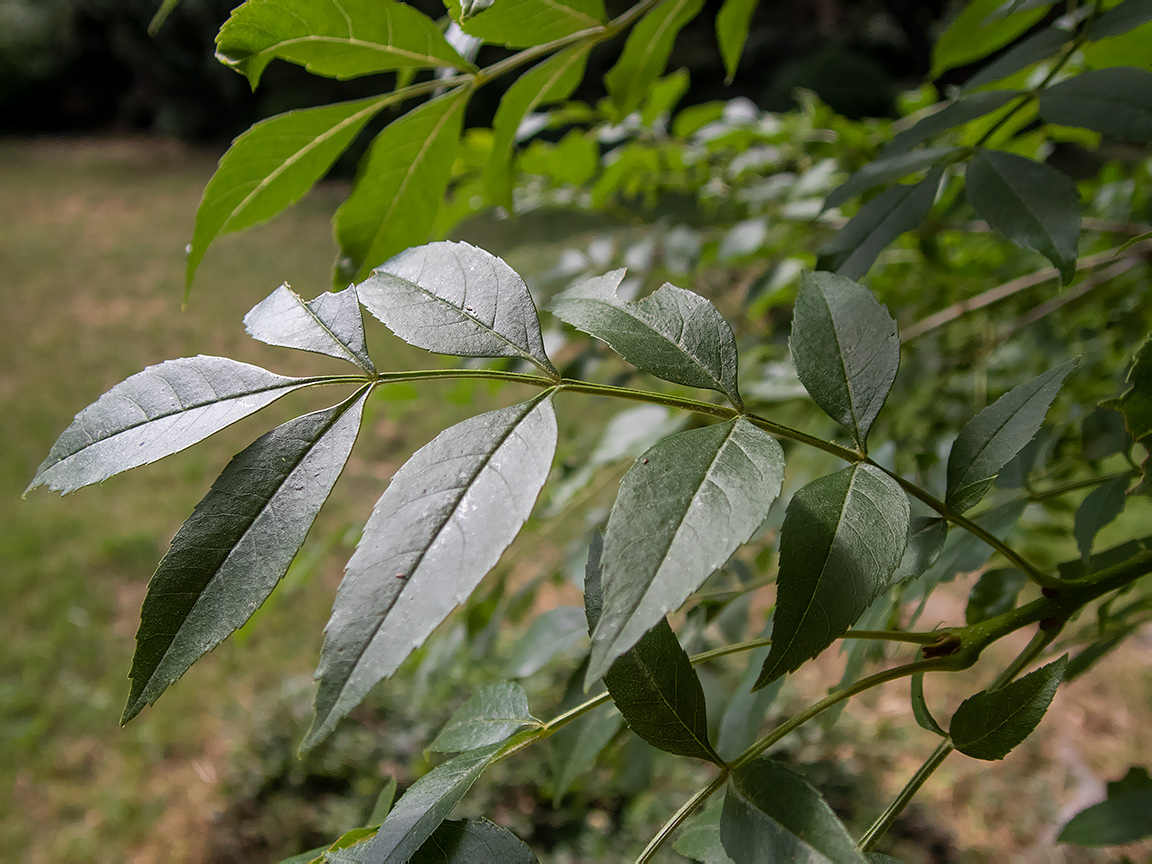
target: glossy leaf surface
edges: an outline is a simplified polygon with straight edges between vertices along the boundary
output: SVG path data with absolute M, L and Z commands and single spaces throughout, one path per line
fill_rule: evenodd
M 819 792 L 800 775 L 779 762 L 763 758 L 758 758 L 734 772 L 725 796 L 721 820 L 721 836 L 726 852 L 736 864 L 763 864 L 767 862 L 836 862 L 840 864 L 865 864 L 865 857 L 855 849 L 855 842 Z
M 148 368 L 118 384 L 80 412 L 53 445 L 46 459 L 39 467 L 26 492 L 43 485 L 66 494 L 135 467 L 145 465 L 182 450 L 262 408 L 286 394 L 307 385 L 310 380 L 284 377 L 255 366 L 224 358 L 201 356 L 171 360 Z
M 909 531 L 910 509 L 906 495 L 890 477 L 872 466 L 859 464 L 811 482 L 796 493 L 789 504 L 782 528 L 773 644 L 756 685 L 762 687 L 819 653 L 849 628 L 864 611 L 887 587 L 904 551 Z
M 834 419 L 851 432 L 859 447 L 864 448 L 868 432 L 883 406 L 897 373 L 900 359 L 900 344 L 895 321 L 869 290 L 842 276 L 818 272 L 804 275 L 795 306 L 790 345 L 799 378 L 817 404 Z
M 647 631 L 675 609 L 759 529 L 781 487 L 785 462 L 778 442 L 741 417 L 728 421 L 672 435 L 657 443 L 635 462 L 625 477 L 608 521 L 604 545 L 604 610 L 593 636 L 588 681 L 598 678 Z
M 478 749 L 504 740 L 523 726 L 537 723 L 530 713 L 526 692 L 519 684 L 512 682 L 498 682 L 484 687 L 460 707 L 428 747 L 428 751 L 452 753 Z
M 1075 365 L 1075 361 L 1069 361 L 1009 391 L 965 424 L 952 446 L 948 463 L 946 505 L 956 512 L 964 512 L 980 501 L 1001 469 L 1036 435 L 1064 380 Z
M 131 673 L 132 687 L 121 723 L 125 723 L 156 699 L 201 657 L 247 621 L 283 577 L 347 461 L 358 432 L 368 390 L 367 386 L 346 402 L 329 409 L 299 417 L 265 434 L 231 461 L 174 538 L 151 581 L 142 609 Z
M 724 394 L 738 407 L 742 405 L 737 385 L 738 361 L 735 340 L 731 327 L 711 302 L 695 293 L 667 284 L 638 301 L 621 300 L 616 293 L 625 273 L 624 269 L 581 282 L 555 298 L 549 308 L 560 319 L 608 344 L 633 365 L 660 378 L 689 386 L 716 390 Z
M 677 35 L 702 9 L 704 0 L 667 0 L 649 11 L 631 30 L 618 60 L 604 77 L 609 96 L 616 109 L 618 117 L 622 118 L 638 108 L 651 88 L 664 72 Z
M 414 454 L 396 474 L 373 511 L 338 592 L 329 623 L 317 676 L 316 716 L 303 748 L 314 746 L 380 680 L 391 675 L 414 648 L 420 645 L 456 604 L 463 602 L 520 531 L 550 470 L 557 439 L 555 415 L 548 397 L 543 397 L 471 418 L 446 430 Z
M 277 58 L 298 64 L 314 74 L 343 79 L 397 69 L 447 66 L 466 71 L 475 69 L 454 50 L 434 22 L 412 6 L 389 0 L 248 0 L 236 8 L 217 36 L 217 57 L 248 78 L 254 89 L 268 63 Z
M 971 757 L 989 761 L 1002 759 L 1033 732 L 1043 717 L 1063 677 L 1067 659 L 1067 655 L 1032 672 L 998 690 L 981 692 L 965 700 L 953 715 L 949 729 L 952 740 L 957 750 Z
M 521 48 L 539 45 L 601 26 L 606 20 L 603 0 L 497 0 L 493 2 L 479 3 L 466 0 L 447 0 L 446 5 L 451 16 L 467 34 L 480 38 L 487 42 L 513 48 Z
M 356 290 L 352 287 L 336 293 L 325 292 L 311 301 L 306 301 L 284 284 L 250 311 L 244 318 L 245 327 L 250 336 L 271 345 L 294 348 L 335 357 L 357 365 L 371 376 L 376 370 L 367 352 L 362 318 Z
M 337 211 L 334 220 L 335 233 L 342 252 L 335 279 L 338 287 L 367 277 L 372 268 L 405 249 L 426 242 L 450 178 L 451 166 L 457 150 L 463 117 L 470 90 L 461 88 L 419 105 L 386 127 L 374 140 L 362 164 L 352 193 Z
M 1056 267 L 1065 283 L 1074 278 L 1080 230 L 1080 202 L 1075 183 L 1065 174 L 1047 165 L 1010 153 L 980 149 L 970 161 L 966 173 L 967 196 L 978 215 L 1015 244 L 1036 251 L 1045 257 Z
M 545 353 L 536 309 L 524 280 L 501 259 L 467 243 L 442 241 L 403 251 L 376 269 L 368 279 L 357 287 L 362 304 L 404 341 L 433 352 L 460 356 L 515 357 L 529 361 L 550 374 L 556 374 Z

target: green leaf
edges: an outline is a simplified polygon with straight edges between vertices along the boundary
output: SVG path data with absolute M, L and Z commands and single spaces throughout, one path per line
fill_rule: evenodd
M 1125 494 L 1130 481 L 1130 477 L 1122 476 L 1101 485 L 1092 491 L 1084 500 L 1076 512 L 1073 533 L 1082 557 L 1086 559 L 1090 557 L 1093 543 L 1098 532 L 1117 518 L 1125 507 Z
M 1107 846 L 1127 844 L 1152 835 L 1152 779 L 1145 768 L 1132 767 L 1121 781 L 1109 783 L 1107 799 L 1080 812 L 1065 825 L 1057 839 L 1058 843 L 1072 843 L 1083 846 Z
M 358 433 L 365 401 L 371 389 L 368 385 L 340 405 L 291 420 L 261 437 L 231 461 L 172 541 L 151 582 L 143 604 L 131 672 L 132 685 L 122 725 L 154 701 L 201 657 L 249 619 L 285 574 L 345 464 Z
M 1059 659 L 997 690 L 981 692 L 965 700 L 953 715 L 950 726 L 950 735 L 957 750 L 971 757 L 991 761 L 1002 759 L 1032 733 L 1043 717 L 1063 677 L 1068 658 L 1065 654 Z
M 642 739 L 665 752 L 707 760 L 719 765 L 724 764 L 713 748 L 708 737 L 706 704 L 703 689 L 686 653 L 665 619 L 661 618 L 637 643 L 614 661 L 603 678 L 613 701 L 631 730 Z M 600 615 L 603 607 L 601 557 L 595 536 L 589 554 L 585 578 L 586 608 L 590 629 L 604 623 Z M 601 676 L 591 676 L 591 665 L 584 681 L 591 683 Z
M 1076 184 L 1065 174 L 1044 164 L 1011 153 L 979 149 L 969 163 L 966 174 L 967 197 L 978 215 L 1014 243 L 1042 254 L 1057 268 L 1064 283 L 1071 281 L 1075 275 L 1077 251 L 1080 232 L 1080 204 Z
M 535 674 L 557 657 L 569 651 L 586 640 L 585 615 L 583 608 L 572 606 L 561 606 L 537 615 L 513 648 L 502 674 L 509 678 L 524 678 Z
M 654 7 L 632 28 L 619 59 L 604 77 L 609 96 L 617 111 L 617 118 L 622 118 L 638 108 L 655 82 L 663 74 L 677 36 L 682 28 L 698 15 L 703 7 L 703 0 L 667 0 Z
M 1131 67 L 1117 67 L 1081 73 L 1040 91 L 1039 112 L 1045 122 L 1061 125 L 1084 127 L 1121 140 L 1144 142 L 1152 141 L 1152 72 Z
M 554 55 L 517 78 L 504 94 L 493 121 L 493 140 L 490 158 L 484 172 L 485 187 L 492 199 L 512 210 L 512 186 L 511 161 L 518 130 L 526 115 L 545 105 L 567 99 L 583 78 L 590 44 L 580 43 Z
M 998 81 L 1030 66 L 1053 57 L 1061 52 L 1074 35 L 1069 31 L 1053 26 L 1032 35 L 1021 41 L 995 60 L 983 67 L 965 83 L 964 92 Z
M 250 336 L 267 344 L 298 349 L 343 359 L 358 366 L 371 376 L 377 372 L 367 352 L 360 306 L 355 288 L 350 287 L 338 293 L 325 293 L 310 301 L 304 300 L 284 284 L 251 310 L 244 318 L 245 327 Z
M 324 175 L 370 119 L 395 99 L 385 96 L 287 112 L 258 122 L 237 138 L 222 158 L 216 171 L 206 187 L 197 211 L 191 246 L 186 266 L 186 293 L 190 288 L 196 271 L 209 245 L 219 236 L 267 221 L 298 200 Z
M 826 273 L 804 273 L 795 305 L 790 345 L 799 378 L 815 402 L 835 420 L 851 432 L 859 448 L 865 449 L 868 432 L 884 404 L 897 373 L 900 359 L 900 345 L 896 322 L 868 289 L 842 276 Z
M 368 826 L 377 826 L 382 823 L 394 804 L 397 785 L 396 778 L 391 776 L 378 795 L 372 811 L 367 821 Z
M 349 280 L 358 281 L 366 277 L 372 268 L 404 249 L 426 242 L 449 181 L 452 163 L 457 151 L 464 112 L 471 90 L 465 86 L 418 106 L 390 124 L 375 139 L 361 165 L 352 193 L 336 212 L 334 219 L 335 234 L 343 256 L 337 267 L 336 281 L 339 286 Z
M 914 718 L 919 726 L 944 738 L 948 738 L 948 734 L 943 730 L 932 715 L 926 703 L 923 686 L 924 674 L 920 673 L 911 677 L 911 704 Z
M 948 523 L 939 517 L 917 517 L 911 521 L 908 543 L 900 564 L 892 578 L 893 583 L 900 583 L 920 576 L 927 572 L 940 555 L 948 536 Z
M 316 716 L 301 749 L 310 749 L 383 678 L 390 676 L 457 604 L 463 602 L 520 531 L 551 468 L 557 437 L 555 416 L 547 392 L 530 401 L 474 417 L 449 428 L 414 454 L 393 478 L 370 517 L 336 597 L 317 674 Z
M 544 350 L 536 308 L 524 280 L 501 259 L 465 242 L 440 241 L 404 251 L 383 264 L 356 288 L 363 305 L 405 342 L 433 352 L 460 356 L 517 357 L 532 363 L 550 375 L 557 375 Z
M 725 394 L 734 405 L 742 407 L 737 381 L 738 367 L 737 349 L 731 327 L 711 302 L 694 293 L 666 283 L 650 295 L 636 301 L 621 300 L 616 293 L 626 270 L 622 269 L 579 283 L 556 297 L 548 308 L 561 320 L 607 343 L 630 363 L 655 376 L 684 385 L 715 390 Z
M 445 4 L 453 20 L 457 22 L 465 33 L 490 43 L 512 48 L 526 48 L 550 42 L 585 31 L 600 28 L 607 21 L 603 0 L 496 0 L 492 2 L 470 2 L 466 0 L 446 0 Z
M 721 836 L 722 799 L 713 796 L 703 811 L 685 823 L 677 835 L 673 845 L 674 850 L 683 856 L 701 864 L 734 864 L 725 851 Z
M 1152 491 L 1148 486 L 1152 475 L 1152 336 L 1146 338 L 1136 349 L 1126 379 L 1128 387 L 1120 396 L 1101 403 L 1102 408 L 1120 412 L 1123 416 L 1128 435 L 1136 442 L 1140 443 L 1150 452 L 1143 465 L 1143 478 L 1135 491 L 1147 494 Z
M 810 482 L 791 498 L 782 527 L 773 645 L 756 684 L 758 688 L 795 669 L 840 637 L 890 584 L 890 580 L 903 555 L 909 531 L 910 511 L 906 495 L 888 475 L 870 465 L 858 464 Z
M 819 270 L 831 270 L 850 279 L 858 280 L 864 277 L 880 253 L 904 232 L 917 229 L 934 204 L 942 173 L 937 169 L 917 184 L 898 184 L 888 188 L 864 205 L 835 236 L 820 248 L 818 266 Z
M 525 691 L 519 684 L 512 682 L 500 682 L 485 686 L 460 707 L 427 748 L 431 752 L 459 752 L 478 749 L 504 740 L 525 725 L 538 725 L 538 721 L 531 715 Z
M 936 78 L 944 71 L 982 58 L 1010 42 L 1026 31 L 1045 15 L 1045 8 L 1022 9 L 1003 16 L 994 14 L 1003 6 L 1003 0 L 973 0 L 956 17 L 935 42 L 932 53 L 931 77 Z
M 1119 35 L 1130 31 L 1152 20 L 1152 0 L 1126 0 L 1101 15 L 1089 27 L 1087 35 L 1089 39 L 1096 40 Z
M 150 36 L 156 36 L 173 11 L 179 6 L 181 0 L 162 0 L 160 7 L 151 20 L 148 26 L 148 32 Z
M 724 0 L 715 22 L 716 35 L 726 70 L 726 83 L 731 83 L 737 69 L 746 42 L 752 19 L 758 5 L 758 0 Z
M 779 692 L 784 679 L 779 679 L 767 687 L 757 690 L 753 690 L 761 668 L 767 657 L 769 649 L 766 645 L 749 653 L 746 669 L 722 716 L 716 746 L 719 753 L 726 758 L 735 758 L 755 741 L 764 722 L 768 710 Z M 758 638 L 769 638 L 771 631 L 770 624 Z
M 1073 359 L 1031 380 L 1012 389 L 965 424 L 952 446 L 948 462 L 946 504 L 950 510 L 961 514 L 980 501 L 999 472 L 1038 432 L 1050 407 L 1062 384 L 1077 362 Z
M 970 624 L 986 620 L 1009 611 L 1015 607 L 1016 599 L 1020 592 L 1029 582 L 1027 575 L 1016 568 L 1006 567 L 991 570 L 983 574 L 973 587 L 969 595 L 965 613 L 965 622 Z
M 647 631 L 675 609 L 760 528 L 781 487 L 785 462 L 779 443 L 743 418 L 735 419 L 671 435 L 656 444 L 634 463 L 623 480 L 608 522 L 604 547 L 604 609 L 594 633 L 587 682 L 596 680 Z
M 313 379 L 287 378 L 258 367 L 225 358 L 202 356 L 166 361 L 127 378 L 80 412 L 53 445 L 24 494 L 43 485 L 66 494 L 135 467 L 146 465 L 182 450 L 270 404 L 286 394 L 313 383 Z
M 495 743 L 482 748 L 465 752 L 440 765 L 417 780 L 396 803 L 379 829 L 363 860 L 372 864 L 407 864 L 488 766 L 502 745 Z
M 876 186 L 896 180 L 944 162 L 952 155 L 961 152 L 961 148 L 951 147 L 934 147 L 908 152 L 896 151 L 893 155 L 881 158 L 869 163 L 850 176 L 848 180 L 832 191 L 826 198 L 824 204 L 825 209 L 835 207 Z M 938 115 L 933 115 L 929 120 L 933 119 Z
M 538 860 L 529 848 L 510 831 L 484 819 L 443 821 L 410 860 L 410 864 L 535 864 Z
M 903 864 L 903 862 L 892 856 L 880 853 L 871 852 L 866 854 L 866 860 L 871 864 Z
M 219 31 L 216 41 L 218 59 L 247 77 L 255 89 L 265 68 L 275 57 L 303 66 L 313 74 L 343 79 L 404 68 L 453 67 L 465 72 L 476 69 L 456 52 L 433 21 L 408 4 L 382 0 L 248 0 L 237 7 Z
M 690 84 L 690 76 L 687 69 L 682 68 L 656 81 L 651 88 L 644 101 L 640 119 L 643 126 L 651 128 L 662 116 L 667 119 L 675 107 L 688 91 Z
M 979 118 L 997 110 L 1023 94 L 1017 90 L 999 90 L 974 94 L 946 104 L 934 113 L 918 121 L 910 127 L 896 134 L 885 146 L 881 152 L 881 159 L 908 152 L 918 145 L 948 130 Z
M 764 864 L 768 862 L 835 862 L 839 864 L 865 864 L 865 858 L 855 847 L 855 842 L 819 792 L 800 775 L 778 762 L 764 758 L 758 758 L 734 772 L 725 797 L 720 826 L 724 849 L 736 864 Z
M 553 803 L 559 802 L 572 787 L 578 778 L 590 769 L 598 756 L 609 744 L 624 724 L 623 718 L 613 706 L 609 705 L 606 709 L 598 709 L 558 731 L 553 737 L 553 752 L 557 755 L 554 776 Z
M 376 833 L 376 829 L 360 827 L 346 832 L 327 848 L 323 850 L 316 860 L 325 864 L 360 864 L 367 860 L 366 856 L 372 840 Z

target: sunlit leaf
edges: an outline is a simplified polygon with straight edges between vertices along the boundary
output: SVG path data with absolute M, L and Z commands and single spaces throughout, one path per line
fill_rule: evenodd
M 715 26 L 718 43 L 725 67 L 727 82 L 731 82 L 736 72 L 759 0 L 725 0 L 716 18 Z
M 974 0 L 966 5 L 938 38 L 933 46 L 931 76 L 936 78 L 944 71 L 984 57 L 1022 34 L 1044 16 L 1046 10 L 1042 8 L 1023 9 L 1006 15 L 995 15 L 1003 4 L 1003 0 Z
M 460 707 L 428 747 L 428 751 L 450 753 L 478 749 L 504 740 L 523 726 L 538 723 L 530 712 L 526 693 L 519 684 L 512 682 L 499 682 L 485 686 Z
M 620 57 L 604 77 L 609 96 L 621 118 L 638 108 L 652 86 L 663 74 L 678 33 L 703 9 L 703 0 L 666 0 L 653 8 L 634 26 L 629 34 Z
M 357 365 L 370 375 L 374 375 L 376 370 L 367 352 L 360 306 L 355 288 L 350 287 L 338 293 L 327 292 L 310 301 L 305 301 L 285 284 L 247 313 L 244 319 L 245 328 L 252 337 L 271 345 L 294 348 L 335 357 Z
M 297 418 L 262 436 L 230 462 L 173 540 L 150 583 L 142 608 L 131 673 L 132 687 L 121 723 L 127 722 L 160 695 L 200 658 L 248 620 L 285 574 L 343 468 L 355 441 L 369 387 L 338 406 Z
M 316 717 L 302 747 L 311 748 L 381 679 L 390 676 L 458 603 L 463 603 L 521 529 L 550 470 L 557 440 L 556 421 L 549 397 L 543 395 L 531 401 L 470 418 L 446 430 L 414 454 L 396 474 L 373 511 L 338 592 L 329 623 L 317 676 Z
M 467 34 L 491 43 L 513 48 L 523 48 L 539 45 L 602 26 L 606 20 L 603 0 L 496 0 L 492 2 L 477 2 L 473 0 L 446 0 L 445 4 L 451 16 Z

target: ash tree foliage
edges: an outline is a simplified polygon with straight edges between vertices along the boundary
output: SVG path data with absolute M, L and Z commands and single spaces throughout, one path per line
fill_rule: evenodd
M 390 384 L 448 378 L 498 380 L 527 396 L 449 427 L 413 454 L 380 494 L 334 600 L 316 676 L 315 719 L 301 746 L 312 749 L 474 593 L 533 514 L 546 487 L 554 510 L 604 466 L 630 461 L 606 520 L 576 541 L 586 552 L 584 621 L 570 606 L 542 614 L 539 638 L 558 643 L 537 663 L 528 647 L 508 668 L 521 680 L 591 637 L 561 712 L 532 705 L 520 680 L 491 681 L 476 692 L 427 746 L 447 757 L 365 825 L 292 861 L 423 862 L 536 861 L 534 853 L 508 830 L 483 819 L 447 818 L 487 768 L 553 735 L 565 743 L 555 787 L 562 796 L 624 727 L 658 749 L 710 765 L 711 776 L 649 840 L 637 860 L 650 861 L 691 817 L 675 848 L 701 861 L 895 861 L 872 850 L 950 752 L 981 760 L 1003 760 L 1037 728 L 1062 683 L 1085 672 L 1148 619 L 1152 539 L 1132 536 L 1099 551 L 1096 537 L 1150 489 L 1143 452 L 1152 444 L 1152 343 L 1140 340 L 1149 305 L 1113 324 L 1092 319 L 1107 347 L 1085 361 L 1050 345 L 1038 368 L 1009 351 L 996 356 L 998 378 L 960 412 L 933 407 L 949 395 L 899 383 L 936 363 L 922 336 L 958 328 L 940 350 L 962 352 L 964 315 L 1037 284 L 1062 285 L 1002 340 L 1110 279 L 1140 271 L 1146 302 L 1148 235 L 1138 223 L 1124 244 L 1085 214 L 1084 185 L 1044 158 L 1055 141 L 1128 148 L 1147 182 L 1152 123 L 1152 2 L 972 2 L 959 7 L 933 50 L 933 74 L 973 64 L 968 83 L 892 127 L 833 125 L 866 158 L 834 189 L 841 166 L 816 161 L 815 103 L 783 118 L 716 104 L 676 110 L 688 78 L 666 68 L 678 32 L 702 12 L 700 0 L 645 0 L 610 19 L 601 0 L 451 0 L 441 22 L 394 0 L 248 0 L 237 7 L 217 37 L 218 58 L 257 85 L 269 62 L 288 62 L 336 79 L 393 71 L 396 88 L 372 98 L 291 112 L 261 121 L 234 141 L 202 196 L 188 257 L 188 285 L 214 239 L 268 219 L 303 196 L 375 116 L 391 118 L 370 144 L 349 197 L 334 215 L 336 291 L 307 300 L 282 285 L 243 319 L 253 339 L 346 360 L 349 373 L 295 379 L 221 357 L 173 359 L 128 378 L 77 414 L 29 485 L 69 492 L 175 453 L 300 388 L 337 387 L 334 405 L 276 427 L 235 456 L 174 538 L 144 600 L 124 722 L 131 720 L 256 611 L 282 579 L 349 458 L 369 399 L 388 399 Z M 687 190 L 728 232 L 714 243 L 690 227 L 660 228 L 641 242 L 660 249 L 662 272 L 641 254 L 624 269 L 601 265 L 552 295 L 544 321 L 526 281 L 502 259 L 467 243 L 430 239 L 486 207 L 606 210 Z M 806 778 L 772 754 L 784 736 L 873 686 L 910 678 L 910 712 L 939 747 L 858 838 Z M 902 326 L 876 290 L 912 236 L 928 252 L 948 241 L 946 231 L 980 231 L 1006 260 L 1046 259 L 1051 266 Z M 715 259 L 749 266 L 748 319 L 793 296 L 785 361 L 766 363 L 763 345 L 703 295 L 668 282 L 637 298 L 635 285 L 651 272 L 684 273 L 709 242 Z M 1061 843 L 1123 843 L 1150 833 L 1148 772 L 1138 768 L 1064 828 Z M 643 404 L 575 474 L 556 482 L 561 420 L 583 395 Z M 971 667 L 989 645 L 1020 630 L 1033 636 L 1025 649 L 946 720 L 933 717 L 924 681 Z M 784 678 L 840 641 L 849 651 L 844 681 L 826 697 L 764 729 L 769 705 Z M 366 348 L 363 309 L 412 346 L 469 361 L 464 367 L 380 371 Z M 917 630 L 924 599 L 939 585 L 980 570 L 963 621 Z M 756 0 L 726 0 L 716 20 L 718 48 L 730 77 L 738 65 Z M 743 681 L 714 725 L 696 666 L 725 657 L 743 663 Z M 597 105 L 571 100 L 592 49 L 623 36 Z M 463 130 L 467 103 L 481 86 L 509 79 L 492 130 Z M 1081 553 L 1061 563 L 1017 522 L 1031 505 L 1051 508 L 1043 532 Z M 693 655 L 693 628 L 727 621 L 724 645 Z M 780 405 L 810 396 L 812 433 L 781 421 Z M 793 268 L 757 264 L 771 243 L 792 244 Z M 914 653 L 866 670 L 869 646 Z M 773 163 L 791 152 L 815 173 L 799 179 Z M 504 50 L 482 69 L 470 47 L 482 42 Z M 916 412 L 932 418 L 930 432 L 909 436 Z M 706 605 L 704 585 L 721 587 L 725 603 Z M 822 243 L 815 250 L 797 240 L 797 225 Z

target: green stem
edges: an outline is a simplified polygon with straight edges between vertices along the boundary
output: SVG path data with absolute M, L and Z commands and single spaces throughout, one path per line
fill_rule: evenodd
M 636 859 L 636 864 L 645 864 L 650 861 L 660 847 L 694 810 L 702 804 L 726 783 L 730 773 L 728 770 L 722 770 L 709 784 L 699 790 L 682 805 L 676 812 L 659 830 Z
M 1135 471 L 1129 470 L 1088 478 L 1043 490 L 1035 491 L 1028 495 L 1025 500 L 1032 502 L 1038 502 L 1061 496 L 1071 492 L 1100 485 L 1121 478 L 1134 476 Z
M 934 772 L 954 749 L 953 744 L 949 739 L 944 739 L 928 759 L 921 766 L 884 812 L 868 829 L 860 839 L 857 845 L 860 852 L 866 853 L 872 850 L 878 841 L 888 830 Z

